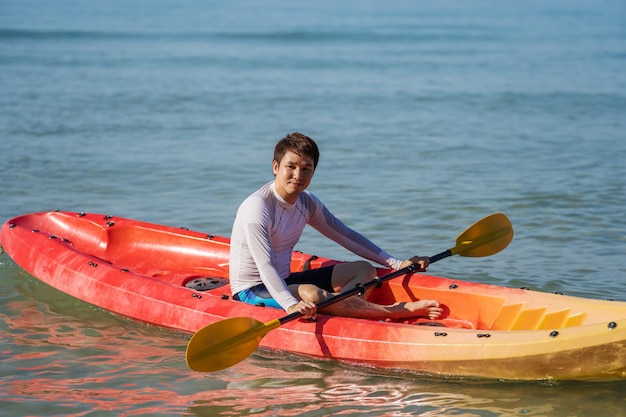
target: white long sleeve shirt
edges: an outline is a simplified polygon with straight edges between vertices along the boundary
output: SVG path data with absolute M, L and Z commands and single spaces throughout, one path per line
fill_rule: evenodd
M 278 194 L 273 181 L 268 183 L 244 200 L 237 212 L 231 236 L 230 261 L 230 283 L 233 294 L 263 283 L 271 295 L 285 310 L 290 306 L 298 303 L 283 280 L 290 274 L 291 255 L 307 223 L 332 240 L 359 256 L 393 269 L 398 269 L 402 261 L 390 255 L 363 236 L 345 225 L 330 212 L 318 198 L 308 191 L 301 193 L 295 205 L 288 203 Z

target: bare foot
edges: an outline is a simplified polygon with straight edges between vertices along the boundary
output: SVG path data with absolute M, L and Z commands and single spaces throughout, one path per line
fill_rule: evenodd
M 434 320 L 440 317 L 443 311 L 440 307 L 439 302 L 435 300 L 420 300 L 413 302 L 403 302 L 395 304 L 394 307 L 398 307 L 397 314 L 399 315 L 395 318 L 423 317 Z

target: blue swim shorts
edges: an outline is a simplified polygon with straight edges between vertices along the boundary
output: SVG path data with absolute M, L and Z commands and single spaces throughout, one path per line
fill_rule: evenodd
M 295 284 L 313 284 L 329 292 L 334 292 L 331 281 L 334 264 L 330 266 L 292 273 L 285 279 L 285 283 L 289 286 Z M 239 292 L 233 296 L 234 299 L 240 301 L 251 304 L 277 308 L 282 308 L 270 294 L 264 284 L 260 284 L 256 286 Z

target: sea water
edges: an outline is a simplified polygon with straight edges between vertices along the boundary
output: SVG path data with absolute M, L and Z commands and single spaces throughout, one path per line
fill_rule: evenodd
M 430 267 L 433 274 L 503 285 L 625 301 L 626 207 L 626 5 L 620 1 L 349 1 L 152 1 L 2 0 L 0 6 L 0 215 L 2 222 L 22 213 L 59 209 L 111 214 L 228 236 L 237 205 L 250 193 L 270 179 L 273 144 L 288 132 L 301 131 L 317 140 L 322 156 L 311 188 L 338 217 L 396 256 L 432 255 L 453 246 L 455 237 L 473 222 L 495 211 L 508 214 L 516 234 L 507 250 L 488 258 L 449 258 Z M 504 383 L 389 373 L 352 365 L 259 351 L 240 365 L 214 374 L 193 373 L 185 366 L 184 349 L 189 336 L 119 318 L 42 285 L 2 254 L 0 258 L 0 415 L 15 416 L 345 415 L 362 416 L 625 416 L 625 383 L 550 382 Z M 350 261 L 356 257 L 309 229 L 297 250 Z

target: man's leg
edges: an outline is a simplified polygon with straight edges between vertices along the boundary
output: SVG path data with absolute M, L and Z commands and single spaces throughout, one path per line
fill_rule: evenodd
M 377 319 L 383 319 L 388 318 L 397 319 L 415 317 L 427 317 L 434 320 L 439 317 L 442 311 L 437 300 L 422 300 L 411 302 L 399 302 L 392 305 L 384 306 L 367 301 L 364 297 L 353 296 L 324 308 L 321 313 L 347 317 Z M 350 289 L 358 284 L 367 282 L 374 278 L 376 272 L 375 268 L 365 261 L 358 261 L 335 265 L 332 274 L 332 284 L 336 293 L 340 292 L 344 289 Z M 333 295 L 326 291 L 310 284 L 293 285 L 289 287 L 297 297 L 317 303 Z
M 341 292 L 344 288 L 348 290 L 354 288 L 358 284 L 363 284 L 373 279 L 376 274 L 376 269 L 369 263 L 365 261 L 354 261 L 335 265 L 332 272 L 331 280 L 333 288 L 336 293 Z

